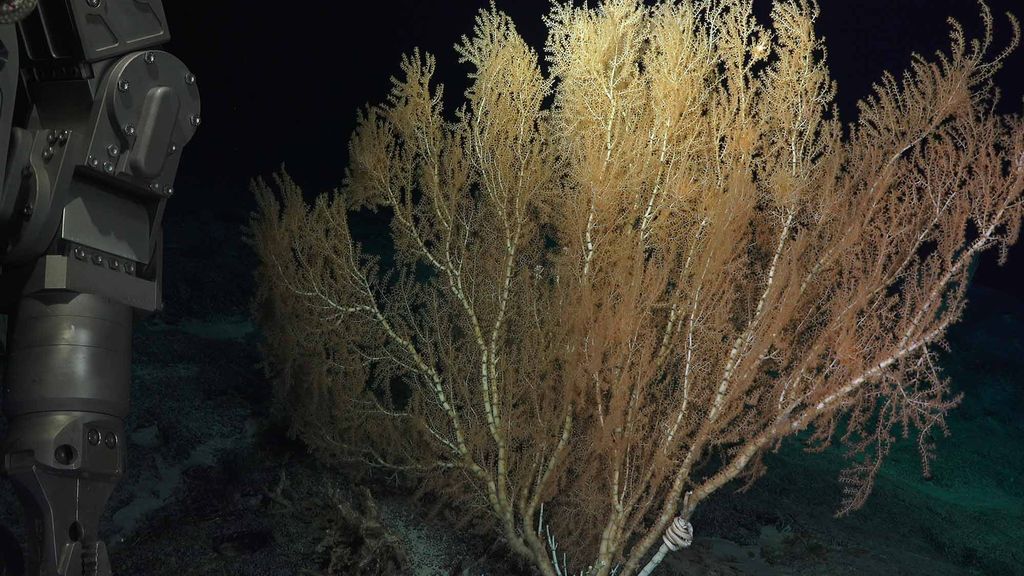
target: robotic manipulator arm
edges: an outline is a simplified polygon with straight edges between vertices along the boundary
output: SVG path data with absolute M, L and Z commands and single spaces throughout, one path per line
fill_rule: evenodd
M 27 517 L 26 575 L 35 576 L 105 576 L 111 573 L 106 547 L 96 533 L 104 507 L 125 466 L 124 419 L 128 413 L 133 322 L 162 307 L 162 220 L 184 146 L 190 141 L 200 122 L 200 99 L 195 77 L 177 57 L 156 48 L 170 39 L 162 0 L 0 0 L 0 312 L 9 315 L 1 407 L 9 425 L 0 448 L 3 471 L 12 481 Z

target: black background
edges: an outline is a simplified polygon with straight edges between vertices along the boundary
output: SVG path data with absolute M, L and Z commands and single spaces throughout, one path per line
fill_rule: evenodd
M 168 218 L 188 218 L 198 210 L 213 211 L 218 218 L 231 222 L 245 222 L 255 205 L 247 182 L 256 175 L 269 175 L 283 164 L 310 197 L 341 185 L 347 158 L 347 143 L 359 106 L 382 100 L 390 87 L 389 77 L 397 72 L 401 55 L 417 47 L 438 56 L 438 80 L 445 84 L 448 100 L 461 96 L 468 66 L 458 64 L 453 45 L 462 35 L 470 33 L 476 12 L 488 4 L 482 0 L 341 2 L 325 1 L 257 3 L 247 0 L 165 0 L 172 40 L 165 48 L 179 57 L 197 74 L 202 97 L 203 125 L 185 151 L 176 186 L 178 193 L 168 207 Z M 982 24 L 977 3 L 969 0 L 821 0 L 821 16 L 816 27 L 828 46 L 828 62 L 839 87 L 838 108 L 844 124 L 856 120 L 856 101 L 866 96 L 884 69 L 899 75 L 909 64 L 912 51 L 928 56 L 949 46 L 947 16 L 957 18 L 973 37 L 980 37 Z M 536 48 L 541 50 L 546 33 L 541 18 L 551 4 L 542 0 L 498 0 L 497 7 L 511 14 L 520 33 Z M 978 282 L 1024 296 L 1024 248 L 1017 244 L 1006 267 L 997 268 L 991 251 L 975 277 Z M 1017 49 L 995 80 L 1002 90 L 1001 112 L 1022 113 L 1024 50 Z M 1009 42 L 1011 28 L 1004 14 L 1009 8 L 1024 17 L 1024 8 L 1012 0 L 989 1 L 997 20 L 993 54 Z M 768 23 L 769 0 L 754 0 L 763 23 Z

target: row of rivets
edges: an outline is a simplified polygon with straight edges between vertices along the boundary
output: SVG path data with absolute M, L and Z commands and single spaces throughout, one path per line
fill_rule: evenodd
M 121 263 L 118 259 L 114 258 L 107 259 L 101 254 L 94 254 L 91 259 L 94 264 L 102 266 L 106 263 L 112 270 L 118 270 L 122 268 Z M 90 255 L 81 247 L 74 248 L 74 256 L 79 260 L 86 260 Z M 130 261 L 125 261 L 123 267 L 124 271 L 128 273 L 134 273 L 135 269 L 135 264 Z
M 42 157 L 44 161 L 49 162 L 53 157 L 55 153 L 54 146 L 55 144 L 63 147 L 67 142 L 69 138 L 69 131 L 65 129 L 58 132 L 55 130 L 51 130 L 47 135 L 47 140 L 48 146 L 42 153 Z
M 102 161 L 102 167 L 103 171 L 108 174 L 113 174 L 115 168 L 114 164 L 110 161 Z M 95 169 L 99 169 L 100 165 L 100 160 L 91 154 L 87 159 L 87 163 L 90 167 Z M 116 148 L 113 144 L 111 147 Z
M 168 197 L 172 196 L 174 193 L 173 187 L 169 185 L 165 187 L 161 186 L 160 182 L 150 182 L 149 188 L 154 192 L 159 194 L 161 193 Z
M 110 144 L 107 148 L 107 152 L 110 157 L 116 160 L 120 153 L 120 148 L 115 144 Z M 109 174 L 112 174 L 114 170 L 114 164 L 110 161 L 106 161 L 103 163 L 104 171 Z
M 51 130 L 47 135 L 47 140 L 49 145 L 52 146 L 58 142 L 62 145 L 67 142 L 68 134 L 68 130 L 61 130 L 59 133 L 55 130 Z
M 128 79 L 122 78 L 117 83 L 118 90 L 123 93 L 127 93 L 130 89 L 130 83 Z M 185 81 L 187 85 L 194 85 L 196 82 L 196 77 L 193 73 L 189 72 L 185 74 Z M 147 63 L 152 64 L 155 60 L 155 55 L 152 53 L 147 53 L 145 58 Z

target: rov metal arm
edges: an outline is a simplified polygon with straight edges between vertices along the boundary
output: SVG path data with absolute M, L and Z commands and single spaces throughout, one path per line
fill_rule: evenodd
M 177 57 L 156 48 L 170 39 L 162 0 L 37 0 L 0 0 L 0 289 L 0 311 L 9 316 L 2 402 L 9 429 L 0 449 L 3 471 L 12 481 L 28 517 L 27 575 L 36 576 L 108 576 L 111 572 L 104 542 L 98 538 L 98 522 L 111 492 L 125 469 L 124 419 L 128 413 L 133 321 L 162 307 L 162 218 L 184 147 L 200 123 L 200 99 L 195 77 Z

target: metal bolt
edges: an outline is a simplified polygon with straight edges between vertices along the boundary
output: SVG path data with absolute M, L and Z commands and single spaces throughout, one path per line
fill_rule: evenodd
M 102 265 L 104 263 L 104 259 L 102 255 L 98 254 L 97 254 L 92 257 L 94 263 L 98 265 Z
M 47 140 L 48 142 L 51 146 L 56 143 L 57 139 L 57 133 L 54 131 L 50 131 L 47 136 Z
M 156 192 L 160 192 L 161 187 L 159 182 L 152 182 L 149 186 L 152 191 Z
M 196 77 L 193 73 L 189 72 L 185 73 L 185 78 L 186 84 L 190 85 L 194 85 L 196 82 Z
M 171 146 L 169 148 L 169 155 L 172 155 L 177 152 L 178 146 L 177 148 L 176 144 L 171 144 Z
M 125 272 L 130 273 L 134 273 L 135 269 L 135 264 L 131 262 L 126 262 L 124 268 Z
M 174 191 L 173 187 L 169 186 L 165 189 L 166 196 L 171 197 L 169 196 L 173 196 L 174 192 Z
M 80 247 L 76 247 L 74 251 L 74 254 L 76 258 L 80 260 L 84 260 L 87 256 L 87 254 L 84 249 Z
M 125 124 L 124 130 L 125 134 L 130 137 L 135 135 L 136 130 L 134 125 L 130 123 L 126 125 Z
M 119 147 L 115 144 L 110 144 L 107 148 L 108 156 L 115 158 L 121 153 Z
M 116 447 L 117 443 L 117 438 L 115 434 L 109 431 L 104 437 L 104 443 L 108 448 L 112 449 Z
M 115 259 L 111 259 L 109 262 L 109 267 L 114 270 L 118 270 L 120 266 L 119 260 Z
M 27 216 L 31 216 L 34 210 L 34 208 L 32 204 L 27 204 L 23 207 L 22 211 L 23 215 Z
M 120 79 L 118 82 L 118 90 L 123 93 L 128 91 L 130 87 L 130 82 L 126 79 Z
M 101 3 L 101 0 L 87 0 L 87 3 L 90 7 L 95 8 L 99 7 Z
M 47 161 L 51 160 L 54 154 L 54 150 L 52 146 L 44 150 L 42 154 L 42 158 L 46 161 Z
M 197 114 L 193 114 L 190 118 L 191 125 L 194 127 L 198 127 L 201 123 L 201 119 L 199 115 Z
M 88 443 L 94 446 L 99 444 L 101 440 L 101 435 L 97 429 L 90 429 L 87 434 Z
M 69 140 L 70 130 L 65 129 L 59 133 L 58 140 L 62 146 Z
M 106 160 L 103 164 L 103 168 L 106 173 L 111 174 L 114 172 L 114 166 L 111 162 L 107 161 Z
M 156 61 L 156 57 L 154 52 L 147 52 L 145 56 L 145 62 L 148 64 L 152 64 Z
M 88 158 L 88 164 L 93 168 L 98 168 L 99 166 L 99 160 L 94 156 L 90 155 Z

